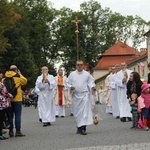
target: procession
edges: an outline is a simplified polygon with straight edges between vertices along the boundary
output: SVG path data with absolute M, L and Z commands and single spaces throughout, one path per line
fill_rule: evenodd
M 122 0 L 122 4 L 118 1 L 88 0 L 79 0 L 71 3 L 67 0 L 62 1 L 50 0 L 0 0 L 0 95 L 0 150 L 90 150 L 150 150 L 149 136 L 150 124 L 150 23 L 147 10 L 149 10 L 150 4 L 148 0 L 142 1 L 138 0 L 134 1 Z
M 105 122 L 102 117 L 102 114 L 106 113 L 116 121 L 120 120 L 120 124 L 123 123 L 122 126 L 128 122 L 130 122 L 130 125 L 128 125 L 127 130 L 139 130 L 148 131 L 149 123 L 149 99 L 150 85 L 141 81 L 138 73 L 127 69 L 127 66 L 125 62 L 115 65 L 108 76 L 105 80 L 105 87 L 98 90 L 95 88 L 95 84 L 92 75 L 84 69 L 84 65 L 82 60 L 78 60 L 76 63 L 76 70 L 71 72 L 67 78 L 64 74 L 63 69 L 58 69 L 58 75 L 55 77 L 48 73 L 48 69 L 45 65 L 41 69 L 41 75 L 37 79 L 35 85 L 34 92 L 38 95 L 37 110 L 39 121 L 40 126 L 45 128 L 54 126 L 58 118 L 62 118 L 65 122 L 66 116 L 66 110 L 70 112 L 70 117 L 74 118 L 74 128 L 76 128 L 76 132 L 72 131 L 75 134 L 84 136 L 88 134 L 87 126 L 93 126 L 99 126 L 99 121 L 101 127 L 101 122 Z M 1 136 L 1 140 L 7 140 L 8 138 L 21 137 L 29 136 L 22 133 L 21 123 L 23 118 L 19 117 L 25 107 L 20 109 L 15 110 L 15 105 L 21 102 L 15 102 L 15 98 L 13 101 L 11 100 L 11 107 L 4 109 L 0 110 L 7 110 L 2 114 L 7 113 L 10 121 L 10 125 L 7 130 L 6 128 L 1 130 L 2 134 Z M 15 117 L 15 123 L 13 126 L 13 121 L 10 120 L 9 115 L 10 117 L 13 109 L 15 115 L 20 114 L 18 117 Z M 11 64 L 9 72 L 18 72 L 17 66 Z M 5 85 L 1 81 L 1 91 L 7 93 Z M 9 102 L 12 97 L 10 93 L 10 96 L 6 96 L 5 100 Z M 4 80 L 2 72 L 1 70 L 1 78 Z M 4 108 L 4 104 L 1 103 L 1 108 Z M 23 77 L 22 81 L 28 81 Z M 8 129 L 8 136 L 4 136 L 7 132 Z M 14 126 L 17 129 L 14 133 Z M 2 117 L 4 122 L 5 118 Z M 28 106 L 32 109 L 32 106 Z M 95 127 L 95 131 L 98 129 Z M 103 108 L 103 110 L 98 110 Z

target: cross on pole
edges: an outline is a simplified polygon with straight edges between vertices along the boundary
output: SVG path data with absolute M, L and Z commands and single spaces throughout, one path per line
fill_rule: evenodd
M 79 60 L 79 50 L 78 37 L 79 32 L 78 27 L 78 23 L 82 21 L 77 19 L 79 18 L 77 17 L 76 15 L 75 20 L 72 20 L 73 24 L 74 22 L 76 26 L 75 34 L 76 32 L 76 38 L 77 52 L 77 60 Z

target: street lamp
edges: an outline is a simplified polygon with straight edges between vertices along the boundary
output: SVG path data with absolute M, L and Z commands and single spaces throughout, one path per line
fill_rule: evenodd
M 74 22 L 76 26 L 75 35 L 76 33 L 76 38 L 77 52 L 77 60 L 79 60 L 79 50 L 78 37 L 79 32 L 78 27 L 78 23 L 82 21 L 77 19 L 79 18 L 77 17 L 76 15 L 75 20 L 72 20 L 73 24 Z

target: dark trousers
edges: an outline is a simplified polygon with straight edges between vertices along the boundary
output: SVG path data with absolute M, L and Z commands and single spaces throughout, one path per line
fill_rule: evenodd
M 0 136 L 2 136 L 3 123 L 3 122 L 5 118 L 5 116 L 6 110 L 4 109 L 5 110 L 0 110 Z
M 20 131 L 21 127 L 21 120 L 22 106 L 22 102 L 12 102 L 11 105 L 11 107 L 7 109 L 8 115 L 10 122 L 10 126 L 9 130 L 13 130 L 14 126 L 13 121 L 15 116 L 15 125 L 16 131 Z
M 139 114 L 136 110 L 136 112 L 132 112 L 132 123 L 134 127 L 137 127 L 138 122 L 139 118 Z

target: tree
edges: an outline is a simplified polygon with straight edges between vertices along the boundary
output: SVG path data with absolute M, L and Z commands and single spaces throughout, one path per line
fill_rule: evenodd
M 41 0 L 33 1 L 22 0 L 20 1 L 15 0 L 13 3 L 15 10 L 16 11 L 21 14 L 22 18 L 18 21 L 17 21 L 12 29 L 6 32 L 6 35 L 10 42 L 12 47 L 8 48 L 9 52 L 5 52 L 2 57 L 3 62 L 4 60 L 8 63 L 3 64 L 3 68 L 8 68 L 12 63 L 17 65 L 24 74 L 28 79 L 28 83 L 27 87 L 33 87 L 38 74 L 40 73 L 41 69 L 41 67 L 45 65 L 49 67 L 50 68 L 50 72 L 55 75 L 57 73 L 54 69 L 54 62 L 56 58 L 57 51 L 54 51 L 51 47 L 51 43 L 53 42 L 50 30 L 51 30 L 50 22 L 52 22 L 55 15 L 53 15 L 53 11 L 55 12 L 54 10 L 50 10 L 47 5 L 46 1 Z M 26 68 L 28 69 L 23 69 Z
M 13 27 L 16 20 L 20 19 L 21 16 L 15 12 L 13 6 L 6 0 L 0 0 L 0 52 L 2 52 L 6 51 L 6 48 L 11 46 L 9 42 L 8 44 L 8 39 L 5 35 L 5 32 L 12 28 Z
M 28 28 L 30 32 L 29 39 L 30 50 L 33 55 L 35 64 L 39 68 L 39 72 L 41 66 L 45 65 L 53 69 L 53 74 L 55 74 L 54 69 L 54 63 L 56 58 L 57 60 L 57 50 L 53 49 L 53 37 L 54 39 L 52 32 L 53 28 L 52 23 L 56 16 L 57 12 L 56 10 L 49 6 L 48 5 L 46 0 L 15 0 L 15 4 L 24 9 L 27 14 L 29 22 L 29 26 Z

